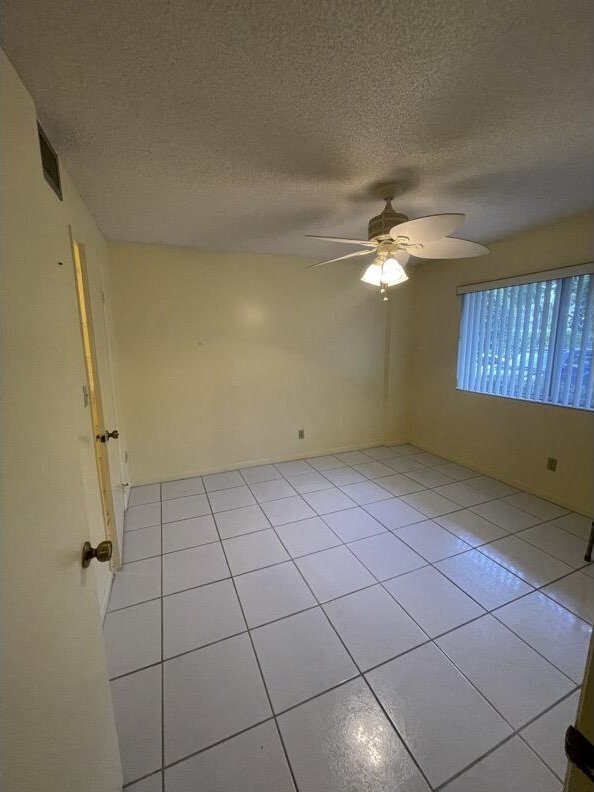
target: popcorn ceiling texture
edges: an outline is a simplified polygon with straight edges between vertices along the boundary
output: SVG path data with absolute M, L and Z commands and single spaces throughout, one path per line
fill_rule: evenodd
M 73 0 L 3 0 L 3 46 L 36 101 L 40 118 L 105 235 L 110 239 L 324 258 L 347 251 L 302 238 L 305 233 L 365 236 L 367 220 L 382 207 L 369 188 L 378 181 L 397 180 L 400 188 L 394 207 L 413 217 L 444 210 L 468 214 L 462 235 L 485 241 L 583 210 L 592 204 L 592 0 L 358 0 L 354 2 L 317 0 L 106 0 L 83 3 Z

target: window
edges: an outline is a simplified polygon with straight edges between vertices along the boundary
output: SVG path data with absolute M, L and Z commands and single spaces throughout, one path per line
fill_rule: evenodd
M 593 358 L 594 334 L 594 266 L 581 265 L 555 272 L 520 277 L 507 281 L 461 287 L 457 290 L 463 297 L 458 356 L 457 381 L 459 389 L 507 397 L 594 410 L 594 373 Z

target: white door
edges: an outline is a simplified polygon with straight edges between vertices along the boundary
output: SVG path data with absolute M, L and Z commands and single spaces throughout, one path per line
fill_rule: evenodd
M 2 733 L 1 788 L 7 792 L 115 792 L 121 788 L 121 769 L 109 687 L 93 566 L 83 571 L 80 561 L 82 544 L 89 538 L 79 454 L 88 442 L 88 416 L 83 406 L 81 385 L 85 382 L 68 227 L 57 199 L 53 204 L 39 186 L 39 162 L 35 158 L 35 109 L 4 57 L 2 64 L 2 346 L 2 620 Z

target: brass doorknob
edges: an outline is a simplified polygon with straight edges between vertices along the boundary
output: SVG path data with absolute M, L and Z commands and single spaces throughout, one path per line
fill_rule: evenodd
M 119 439 L 119 432 L 117 429 L 111 431 L 107 430 L 102 434 L 96 436 L 96 439 L 105 444 L 109 439 Z
M 109 540 L 103 540 L 98 544 L 96 548 L 93 548 L 90 542 L 86 541 L 83 545 L 82 552 L 82 567 L 86 569 L 94 558 L 101 562 L 105 562 L 111 560 L 113 549 L 112 542 Z

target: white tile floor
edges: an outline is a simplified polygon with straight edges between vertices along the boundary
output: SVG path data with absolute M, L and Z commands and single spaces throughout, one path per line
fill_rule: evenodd
M 589 519 L 449 461 L 408 445 L 373 448 L 133 488 L 126 518 L 123 568 L 116 578 L 105 623 L 105 637 L 126 786 L 132 792 L 363 792 L 492 791 L 560 792 L 564 772 L 563 735 L 576 709 L 594 611 L 592 567 L 583 561 Z

